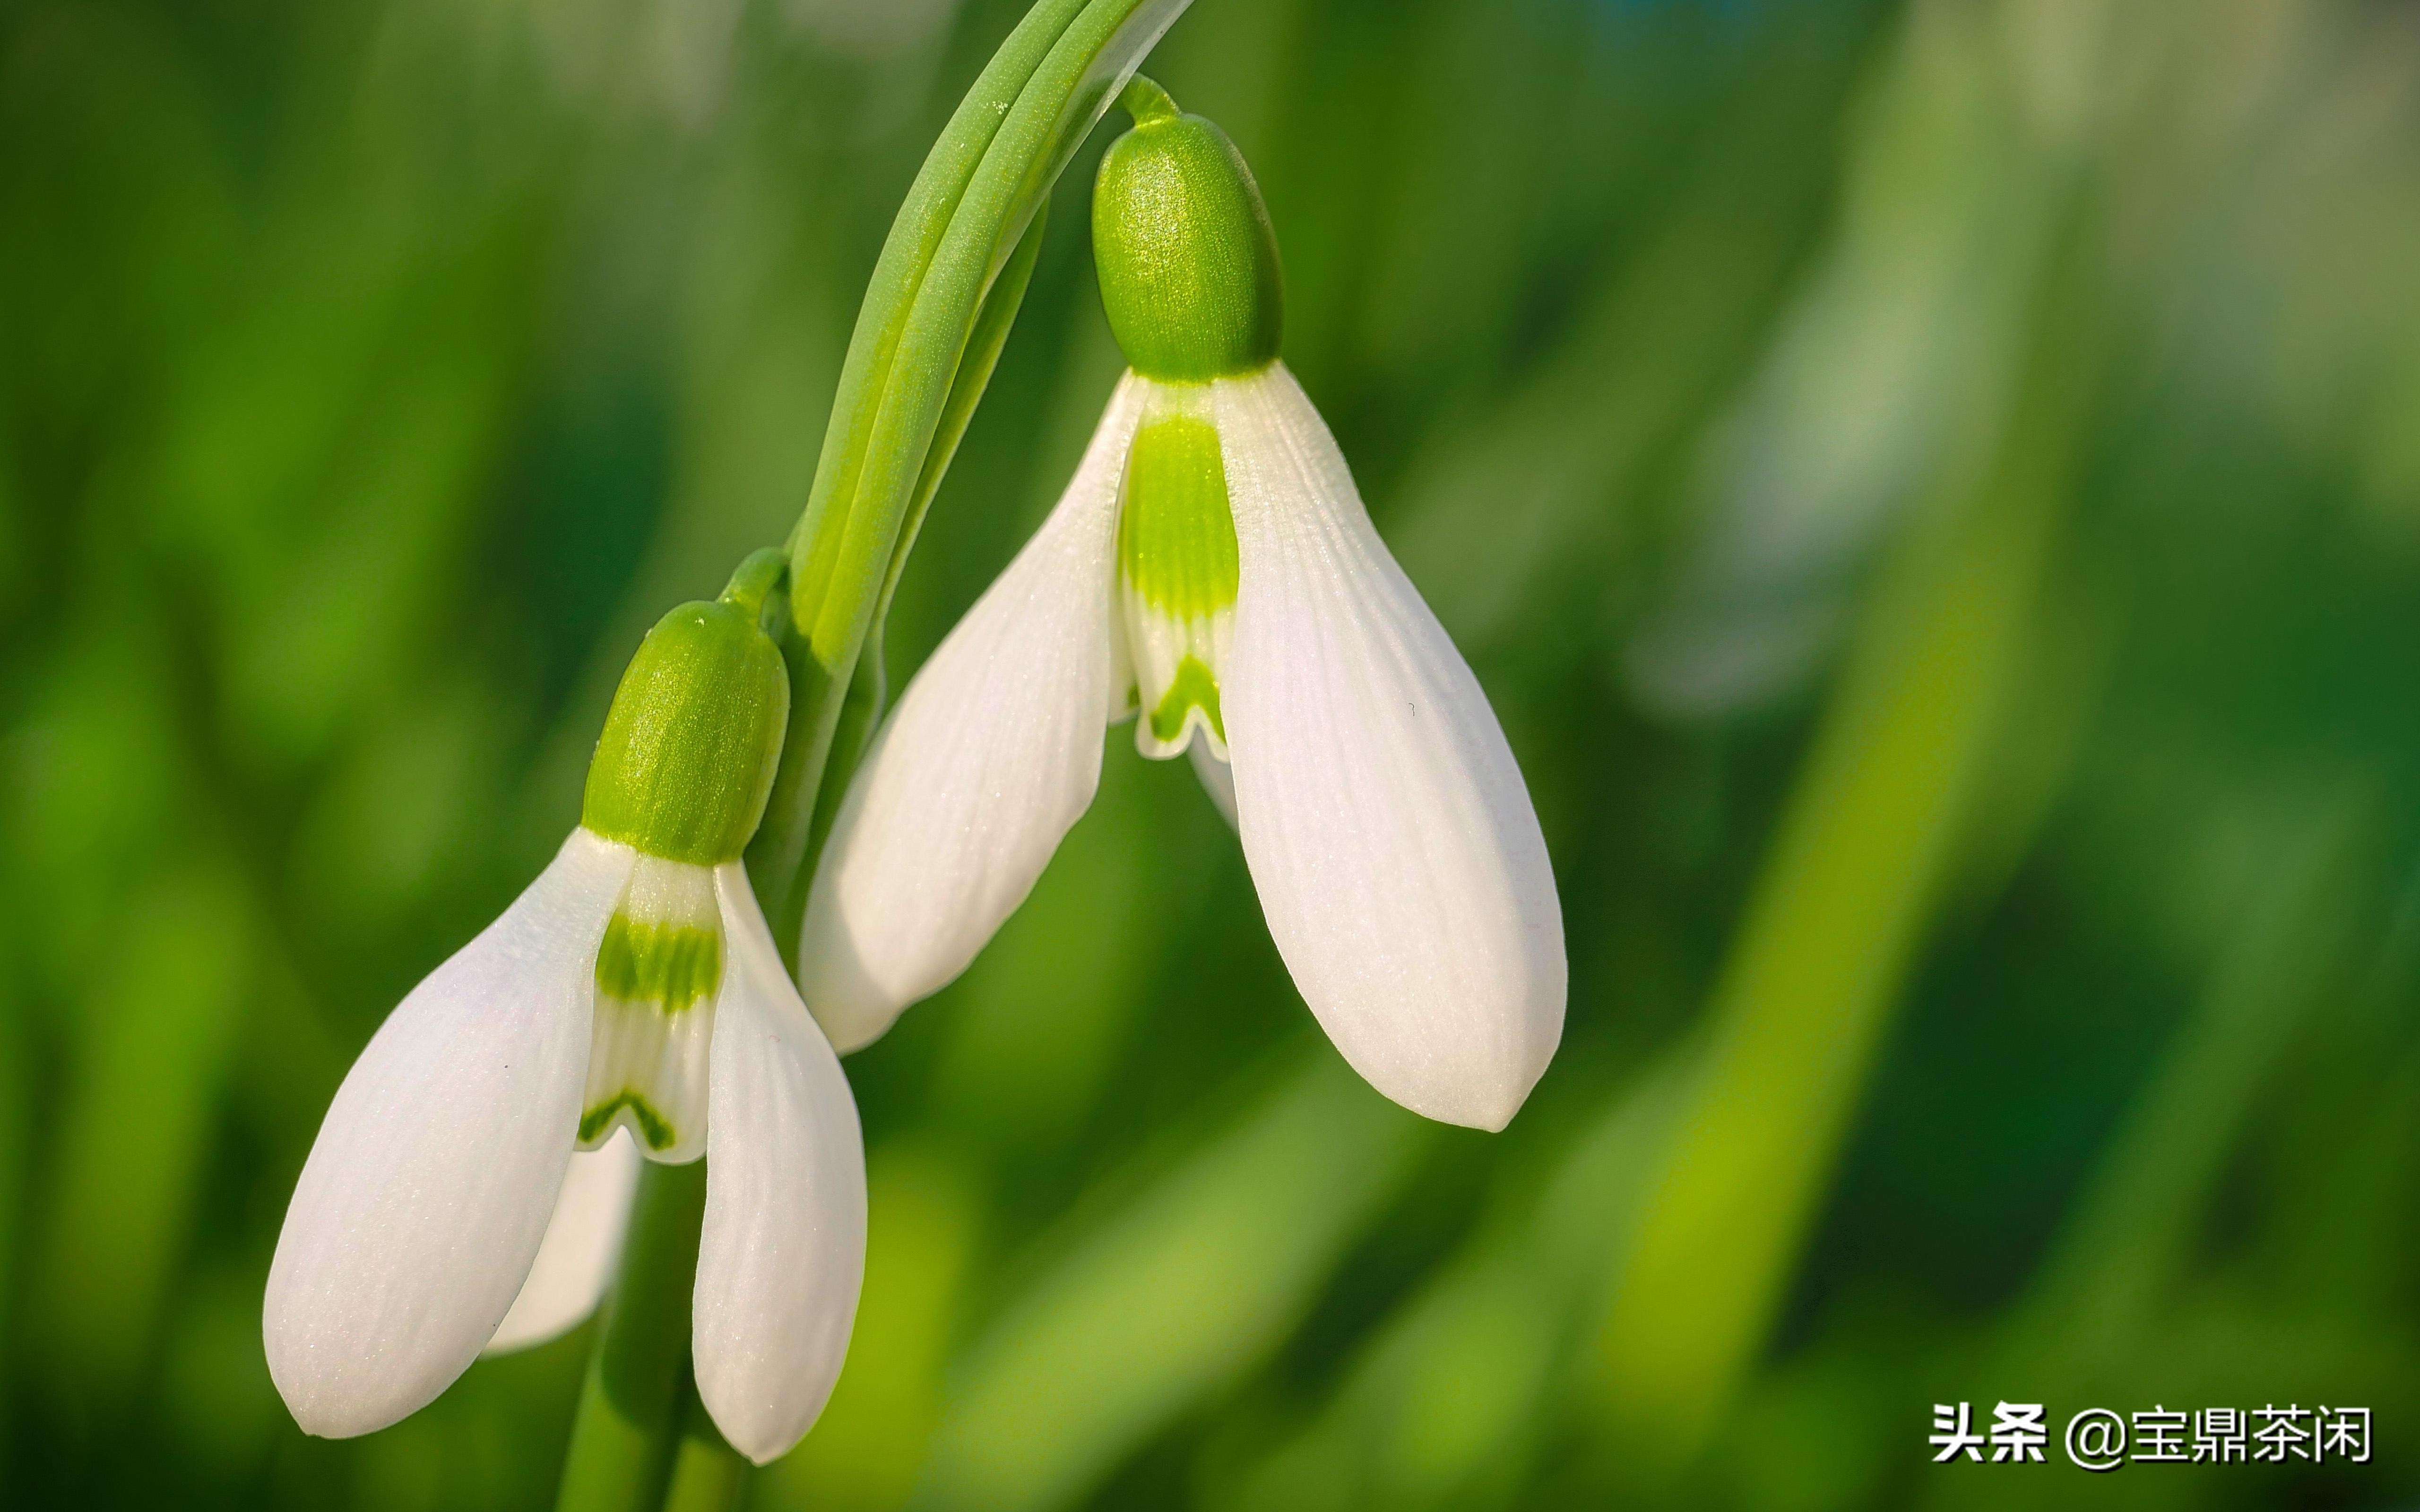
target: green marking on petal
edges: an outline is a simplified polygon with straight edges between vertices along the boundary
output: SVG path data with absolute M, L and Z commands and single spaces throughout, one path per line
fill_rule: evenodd
M 1173 743 L 1183 732 L 1189 709 L 1201 708 L 1212 731 L 1223 745 L 1226 738 L 1220 711 L 1218 684 L 1207 665 L 1189 654 L 1182 658 L 1168 690 L 1149 717 L 1153 736 L 1164 743 Z
M 1125 578 L 1148 606 L 1177 620 L 1205 619 L 1234 605 L 1239 582 L 1238 552 L 1217 429 L 1211 423 L 1188 413 L 1153 415 L 1140 425 L 1129 455 L 1120 530 L 1120 560 Z
M 613 1126 L 618 1114 L 628 1109 L 638 1133 L 649 1149 L 659 1150 L 669 1149 L 677 1139 L 677 1130 L 639 1092 L 627 1089 L 582 1113 L 578 1137 L 581 1144 L 590 1144 L 601 1138 Z
M 597 959 L 596 979 L 601 993 L 627 1002 L 657 1004 L 666 1013 L 676 1013 L 715 995 L 722 972 L 721 941 L 718 932 L 686 925 L 661 925 L 635 920 L 617 911 L 609 924 Z

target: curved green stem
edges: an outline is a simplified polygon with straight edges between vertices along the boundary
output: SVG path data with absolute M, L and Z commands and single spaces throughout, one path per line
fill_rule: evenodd
M 675 1166 L 648 1162 L 644 1169 L 615 1287 L 606 1307 L 575 1419 L 557 1512 L 658 1512 L 672 1475 L 681 1422 L 681 1396 L 690 1374 L 691 1293 L 705 1203 L 706 1162 Z
M 987 310 L 999 309 L 1001 337 L 1023 292 L 1022 279 L 1006 276 L 1059 172 L 1187 0 L 1043 0 L 1016 28 L 962 103 L 912 186 L 880 257 L 845 361 L 825 448 L 806 508 L 790 537 L 792 631 L 783 643 L 793 681 L 790 730 L 768 813 L 749 854 L 749 870 L 778 944 L 793 952 L 808 876 L 815 813 L 848 686 L 886 596 L 911 518 L 937 486 L 954 442 L 947 417 L 972 411 L 989 365 L 973 360 Z
M 788 568 L 788 558 L 784 551 L 768 548 L 752 552 L 739 563 L 720 597 L 722 601 L 735 605 L 754 615 L 763 623 L 768 601 L 778 609 L 786 607 L 774 594 Z
M 883 654 L 883 626 L 911 548 L 935 495 L 1000 357 L 1026 291 L 1043 236 L 1046 213 L 1037 213 L 985 302 L 911 502 L 852 676 L 844 692 L 798 881 L 806 886 L 851 778 L 885 710 L 887 688 Z
M 984 301 L 922 470 L 879 593 L 873 625 L 877 628 L 886 618 L 908 558 L 935 496 L 1001 355 L 1031 280 L 1047 221 L 1047 203 L 1035 214 Z
M 874 602 L 973 330 L 982 300 L 1035 211 L 1058 168 L 1125 82 L 1142 48 L 1121 61 L 1111 44 L 1130 22 L 1166 12 L 1140 40 L 1147 47 L 1180 7 L 1182 0 L 1093 0 L 1048 52 L 988 146 L 927 267 L 897 340 L 858 471 L 851 509 L 836 519 L 828 514 L 794 549 L 794 611 L 819 662 L 830 669 L 848 666 L 871 619 Z
M 1137 74 L 1129 80 L 1117 103 L 1137 125 L 1176 118 L 1182 113 L 1167 91 L 1154 80 L 1141 74 Z

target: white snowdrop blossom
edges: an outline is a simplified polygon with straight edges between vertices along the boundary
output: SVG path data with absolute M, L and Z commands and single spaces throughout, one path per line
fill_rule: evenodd
M 762 810 L 788 698 L 778 651 L 728 594 L 724 603 L 682 606 L 651 632 L 618 693 L 592 771 L 582 819 L 548 867 L 496 920 L 412 990 L 376 1033 L 339 1088 L 297 1184 L 269 1275 L 263 1335 L 271 1379 L 305 1431 L 340 1438 L 385 1427 L 432 1400 L 481 1354 L 551 1338 L 595 1310 L 622 1242 L 641 1157 L 673 1165 L 707 1157 L 706 1207 L 692 1304 L 692 1354 L 699 1395 L 728 1442 L 760 1463 L 786 1451 L 819 1414 L 845 1357 L 861 1277 L 865 1224 L 863 1157 L 854 1099 L 830 1043 L 802 1006 L 737 856 Z
M 1034 537 L 923 667 L 867 750 L 834 822 L 805 910 L 799 959 L 804 1000 L 843 1052 L 875 1040 L 904 1009 L 957 976 L 1029 890 L 1097 788 L 1105 726 L 1131 714 L 1144 756 L 1187 756 L 1238 833 L 1269 929 L 1305 1000 L 1345 1058 L 1380 1091 L 1424 1116 L 1492 1130 L 1508 1123 L 1552 1057 L 1562 1029 L 1567 970 L 1555 882 L 1525 782 L 1478 681 L 1376 533 L 1332 434 L 1276 352 L 1280 307 L 1274 245 L 1248 171 L 1221 132 L 1140 82 L 1127 97 L 1139 123 L 1105 158 L 1094 208 L 1105 303 L 1133 369 L 1121 382 L 1067 491 Z

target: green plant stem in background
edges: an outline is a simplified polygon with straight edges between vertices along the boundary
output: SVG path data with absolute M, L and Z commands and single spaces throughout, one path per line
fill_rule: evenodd
M 679 1408 L 681 1427 L 669 1487 L 663 1501 L 664 1512 L 728 1512 L 740 1504 L 748 1481 L 750 1463 L 725 1442 L 703 1404 L 692 1377 L 684 1381 Z
M 2024 1380 L 2028 1393 L 2074 1401 L 2161 1390 L 2179 1359 L 2171 1304 L 2196 1290 L 2195 1242 L 2223 1191 L 2228 1162 L 2266 1091 L 2293 1058 L 2293 1043 L 2382 989 L 2388 1001 L 2409 1002 L 2410 968 L 2392 960 L 2401 943 L 2366 904 L 2378 895 L 2379 793 L 2366 775 L 2331 771 L 2327 782 L 2278 792 L 2274 831 L 2258 845 L 2257 881 L 2228 913 L 2228 933 L 2199 995 L 2080 1188 L 2023 1298 L 2004 1311 L 1974 1364 L 1960 1363 L 1966 1379 Z M 1941 1476 L 1915 1504 L 1931 1512 L 1978 1512 L 2065 1504 L 2039 1483 L 2008 1482 L 1960 1490 Z M 2384 978 L 2362 980 L 2363 967 L 2383 966 Z
M 792 717 L 781 772 L 749 865 L 778 945 L 791 952 L 807 884 L 814 813 L 849 683 L 876 621 L 910 521 L 947 465 L 948 416 L 971 412 L 981 383 L 961 393 L 961 379 L 989 376 L 969 362 L 991 291 L 1004 289 L 998 330 L 1003 335 L 1024 285 L 1001 279 L 1067 159 L 1187 0 L 1043 0 L 1011 35 L 961 104 L 913 184 L 878 260 L 845 363 L 823 455 L 805 511 L 791 536 L 793 630 L 784 644 L 793 681 Z
M 1187 1404 L 1232 1383 L 1280 1346 L 1347 1246 L 1408 1177 L 1436 1128 L 1377 1097 L 1328 1056 L 1315 1055 L 1178 1169 L 1073 1246 L 1047 1281 L 1012 1304 L 972 1350 L 936 1441 L 915 1504 L 930 1512 L 1035 1512 L 1079 1504 L 1122 1458 L 1177 1421 Z
M 689 1385 L 693 1280 L 705 1202 L 707 1164 L 702 1160 L 681 1165 L 645 1164 L 616 1283 L 603 1317 L 577 1412 L 557 1505 L 559 1512 L 655 1512 L 662 1506 L 683 1435 L 685 1396 L 694 1396 Z
M 2025 632 L 2071 473 L 2090 378 L 2071 254 L 2055 261 L 2038 304 L 2046 314 L 1990 466 L 1970 485 L 1949 484 L 1876 608 L 1790 802 L 1713 1000 L 1708 1060 L 1675 1126 L 1668 1167 L 1618 1272 L 1599 1347 L 1607 1410 L 1636 1473 L 1652 1479 L 1685 1465 L 1720 1419 L 1764 1340 L 1869 1075 L 1878 1042 L 1942 897 L 1994 725 L 2026 661 Z

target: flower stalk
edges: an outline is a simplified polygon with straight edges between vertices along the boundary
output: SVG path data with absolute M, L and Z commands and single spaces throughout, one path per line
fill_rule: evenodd
M 1047 218 L 1047 208 L 1034 217 L 984 303 L 892 556 L 855 671 L 843 695 L 801 869 L 810 874 L 856 765 L 887 705 L 882 628 L 908 555 L 934 496 L 1003 349 L 1036 262 Z M 795 939 L 776 934 L 790 949 Z
M 1006 40 L 957 109 L 914 182 L 877 262 L 851 342 L 811 496 L 783 551 L 752 555 L 722 597 L 752 612 L 780 642 L 791 687 L 785 734 L 768 805 L 747 855 L 748 872 L 782 951 L 793 951 L 816 849 L 856 759 L 882 715 L 881 623 L 919 528 L 1001 355 L 1038 256 L 1047 194 L 1067 160 L 1187 0 L 1040 0 Z M 705 1413 L 692 1379 L 688 1328 L 704 1206 L 706 1162 L 680 1168 L 650 1165 L 577 1415 L 558 1505 L 565 1512 L 698 1512 L 736 1504 L 748 1469 Z
M 1062 168 L 1187 0 L 1041 0 L 1011 34 L 961 103 L 914 180 L 879 256 L 843 368 L 827 438 L 807 504 L 790 537 L 792 625 L 783 643 L 793 684 L 789 730 L 770 804 L 748 858 L 777 943 L 792 951 L 812 871 L 814 819 L 846 698 L 921 500 L 928 501 L 957 438 L 946 422 L 970 413 L 989 375 L 977 332 L 1004 334 L 1025 290 L 1017 253 Z
M 618 1282 L 608 1303 L 582 1389 L 557 1504 L 558 1512 L 653 1512 L 665 1504 L 691 1371 L 690 1289 L 695 1269 L 706 1198 L 706 1165 L 700 1162 L 686 1165 L 648 1165 L 643 1176 Z

